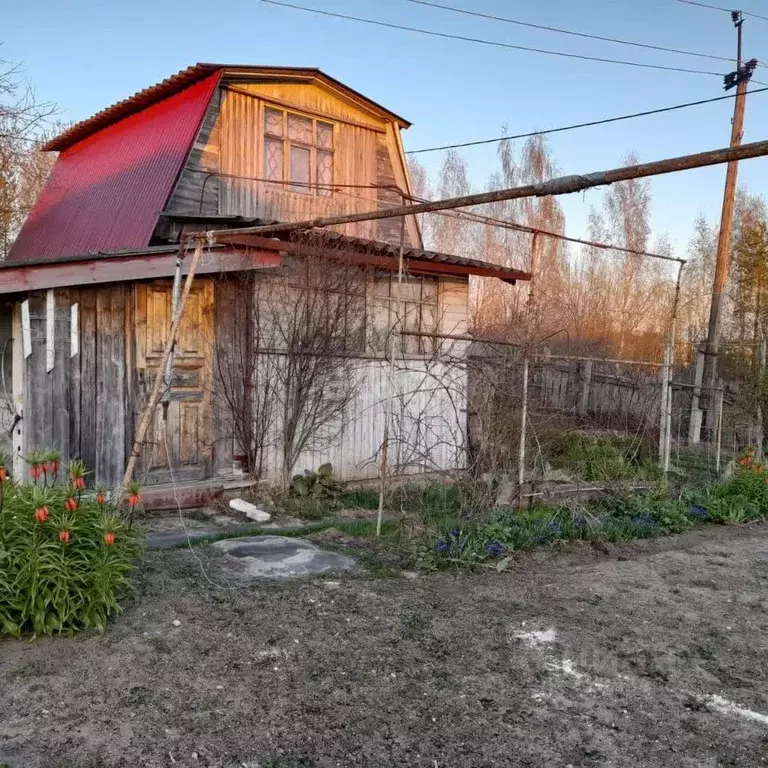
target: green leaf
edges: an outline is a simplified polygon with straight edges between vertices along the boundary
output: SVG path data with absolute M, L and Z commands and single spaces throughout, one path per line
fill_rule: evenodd
M 501 572 L 507 569 L 510 563 L 510 557 L 505 557 L 497 563 L 496 568 L 497 572 Z

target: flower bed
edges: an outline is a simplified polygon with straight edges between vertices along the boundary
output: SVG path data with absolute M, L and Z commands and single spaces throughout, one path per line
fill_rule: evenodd
M 103 631 L 110 615 L 119 612 L 121 599 L 130 587 L 131 572 L 142 549 L 140 534 L 126 523 L 121 515 L 122 499 L 111 499 L 105 491 L 85 492 L 85 468 L 78 461 L 71 464 L 66 473 L 60 468 L 57 455 L 39 453 L 29 457 L 31 484 L 20 484 L 8 479 L 4 466 L 0 466 L 0 634 L 18 635 L 30 631 L 37 635 L 91 628 Z M 125 503 L 130 510 L 138 501 L 138 489 L 132 488 Z
M 573 540 L 613 541 L 652 537 L 681 532 L 694 526 L 706 523 L 735 524 L 768 519 L 768 469 L 755 461 L 753 451 L 740 458 L 734 476 L 704 491 L 684 495 L 679 498 L 670 498 L 662 488 L 652 493 L 626 495 L 609 502 L 587 506 L 579 511 L 543 508 L 526 510 L 498 509 L 492 511 L 482 520 L 447 524 L 430 532 L 418 555 L 420 565 L 426 569 L 465 565 L 497 564 L 503 570 L 511 552 Z

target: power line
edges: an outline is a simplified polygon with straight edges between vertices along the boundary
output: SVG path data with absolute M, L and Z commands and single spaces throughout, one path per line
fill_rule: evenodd
M 721 61 L 732 62 L 732 57 L 720 56 L 693 51 L 674 48 L 628 40 L 597 35 L 551 26 L 527 22 L 480 12 L 455 7 L 425 0 L 406 0 L 412 3 L 470 16 L 492 20 L 520 26 L 605 42 L 609 42 L 641 48 Z
M 727 8 L 706 3 L 700 2 L 697 0 L 676 0 L 677 2 L 723 12 L 731 13 L 736 9 Z M 768 16 L 765 16 L 751 12 L 745 11 L 741 11 L 742 15 L 768 21 Z
M 577 238 L 509 220 L 467 211 L 435 211 L 432 215 L 466 221 L 479 223 L 529 234 L 536 234 L 564 241 L 605 250 L 615 251 L 637 256 L 644 256 L 681 263 L 686 263 L 685 259 L 594 241 Z M 372 191 L 386 191 L 396 193 L 402 198 L 403 202 L 407 199 L 416 203 L 429 203 L 428 199 L 408 194 L 395 185 L 363 184 L 314 184 L 301 182 L 298 186 L 315 187 L 358 200 L 369 202 L 385 207 L 397 207 L 398 203 L 345 191 L 342 189 L 353 188 L 366 189 Z M 203 173 L 208 177 L 219 177 L 296 187 L 297 183 L 289 180 L 273 180 L 261 177 L 210 171 L 199 169 L 187 169 L 193 172 Z
M 408 31 L 445 39 L 455 40 L 514 50 L 533 52 L 573 59 L 630 66 L 639 68 L 723 77 L 723 73 L 631 61 L 591 56 L 518 45 L 453 34 L 445 33 L 427 29 L 402 25 L 307 7 L 277 0 L 262 0 L 263 3 L 312 13 L 329 17 L 336 18 L 404 31 Z
M 415 154 L 494 143 L 565 131 L 617 122 L 656 114 L 660 114 L 691 107 L 735 98 L 735 92 L 727 95 L 650 110 L 608 118 L 584 122 L 555 128 L 499 137 L 417 149 L 407 151 L 406 154 Z M 768 86 L 749 91 L 750 95 L 768 91 Z

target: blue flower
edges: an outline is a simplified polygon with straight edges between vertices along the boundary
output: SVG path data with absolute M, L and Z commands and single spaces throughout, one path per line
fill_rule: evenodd
M 639 515 L 632 518 L 632 522 L 637 525 L 643 527 L 651 528 L 656 527 L 659 525 L 658 521 L 650 515 Z
M 453 538 L 458 538 L 460 532 L 459 528 L 456 527 L 450 531 L 450 536 L 455 537 Z
M 495 555 L 499 555 L 504 553 L 507 549 L 505 545 L 501 542 L 497 541 L 493 541 L 486 545 L 486 551 L 490 554 Z
M 705 519 L 709 517 L 709 513 L 707 509 L 697 505 L 694 505 L 689 508 L 688 512 L 689 516 L 700 519 Z
M 561 524 L 557 521 L 553 520 L 548 524 L 547 528 L 552 531 L 559 532 L 561 529 Z
M 579 516 L 574 519 L 574 524 L 577 526 L 583 526 L 587 525 L 588 522 L 585 516 Z
M 449 544 L 445 540 L 441 538 L 436 543 L 436 551 L 443 553 L 449 551 Z

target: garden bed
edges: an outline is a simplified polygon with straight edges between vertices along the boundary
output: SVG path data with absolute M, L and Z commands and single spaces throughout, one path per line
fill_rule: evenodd
M 768 527 L 760 524 L 703 528 L 678 536 L 610 544 L 608 556 L 587 541 L 519 553 L 507 571 L 445 572 L 418 577 L 373 579 L 368 574 L 279 584 L 233 582 L 210 547 L 182 549 L 148 553 L 138 573 L 138 596 L 101 636 L 90 631 L 69 637 L 0 641 L 0 760 L 13 768 L 234 767 L 305 768 L 411 766 L 465 768 L 518 765 L 545 766 L 763 766 L 768 734 L 768 673 L 764 664 L 768 623 Z

